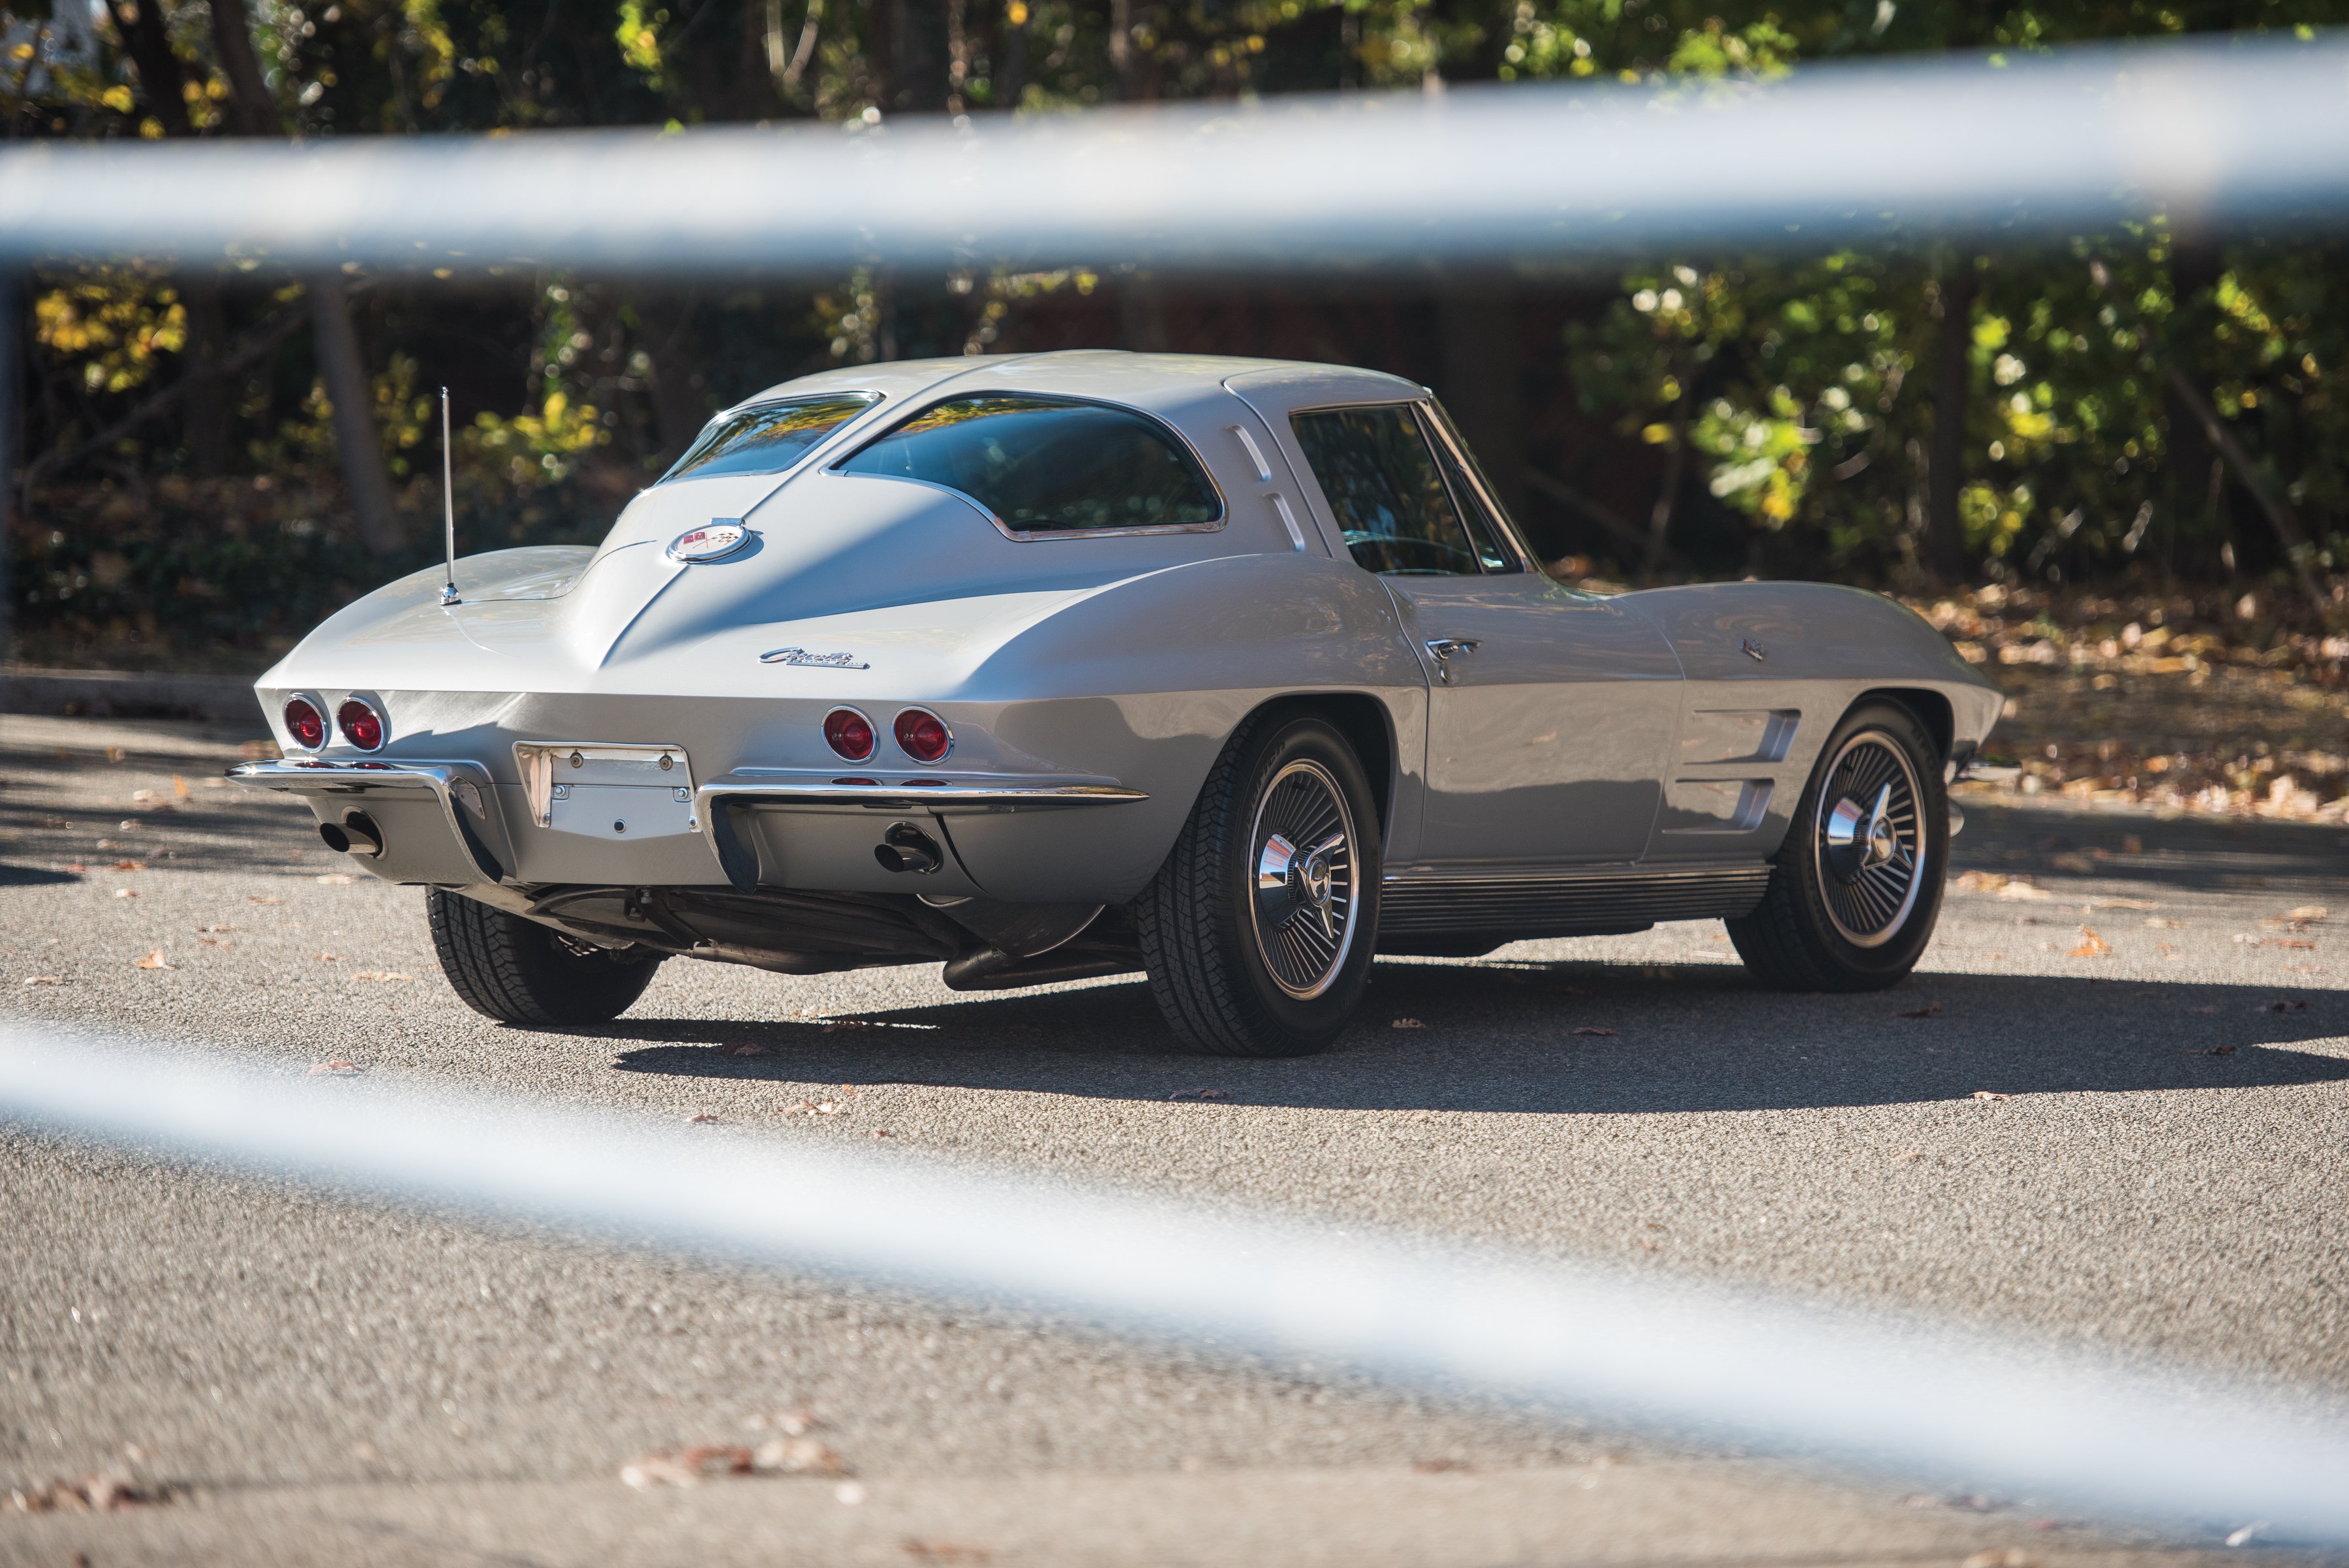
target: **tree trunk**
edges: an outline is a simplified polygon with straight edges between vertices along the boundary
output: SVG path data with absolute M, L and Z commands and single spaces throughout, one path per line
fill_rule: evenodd
M 394 511 L 381 449 L 381 435 L 372 418 L 372 395 L 341 278 L 328 274 L 309 281 L 318 366 L 331 409 L 338 453 L 360 538 L 370 552 L 381 556 L 398 550 L 403 543 Z
M 1669 554 L 1669 533 L 1683 478 L 1690 417 L 1694 399 L 1696 377 L 1694 367 L 1682 367 L 1682 393 L 1674 410 L 1664 477 L 1651 512 L 1647 546 L 1640 568 L 1643 576 L 1652 577 L 1661 568 Z
M 250 22 L 244 0 L 210 0 L 210 12 L 216 51 L 231 88 L 231 102 L 238 132 L 249 136 L 282 136 L 285 129 L 262 73 L 252 41 Z
M 220 359 L 225 349 L 227 334 L 220 279 L 208 271 L 183 276 L 181 286 L 188 319 L 186 380 L 189 385 L 182 407 L 182 434 L 197 473 L 210 477 L 225 473 L 229 465 L 231 428 L 229 400 L 220 372 Z
M 653 367 L 650 395 L 664 461 L 672 462 L 681 457 L 707 421 L 709 413 L 703 396 L 693 384 L 688 334 L 694 309 L 693 298 L 653 296 L 635 301 Z
M 1928 473 L 1926 565 L 1945 581 L 1960 581 L 1968 571 L 1959 508 L 1971 383 L 1971 319 L 1978 286 L 1974 259 L 1963 254 L 1944 270 L 1940 291 L 1940 320 L 1937 332 L 1933 430 Z
M 1521 339 L 1510 291 L 1506 287 L 1452 283 L 1437 295 L 1437 323 L 1442 349 L 1439 389 L 1445 405 L 1506 508 L 1514 516 L 1522 514 L 1526 488 L 1526 448 Z
M 0 663 L 13 659 L 15 590 L 13 566 L 16 555 L 14 521 L 18 493 L 16 472 L 20 446 L 23 404 L 20 395 L 25 360 L 20 341 L 19 282 L 14 268 L 0 267 Z
M 183 73 L 168 40 L 160 0 L 109 0 L 109 13 L 139 74 L 141 94 L 168 138 L 193 135 L 193 128 L 186 110 Z

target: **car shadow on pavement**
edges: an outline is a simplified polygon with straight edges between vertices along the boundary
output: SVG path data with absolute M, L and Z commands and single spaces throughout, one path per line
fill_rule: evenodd
M 1736 966 L 1381 961 L 1358 1022 L 1328 1054 L 1282 1062 L 1176 1054 L 1143 984 L 1124 983 L 1040 994 L 1009 994 L 819 1020 L 731 1023 L 624 1018 L 593 1033 L 626 1045 L 615 1065 L 625 1072 L 804 1084 L 914 1084 L 1114 1098 L 1211 1097 L 1237 1104 L 1326 1108 L 1579 1114 L 1756 1110 L 1966 1100 L 2040 1094 L 2188 1092 L 2349 1081 L 2349 1052 L 2300 1048 L 2349 1034 L 2349 993 L 2063 977 L 1922 973 L 1894 992 L 1853 996 L 1789 995 L 1757 990 Z

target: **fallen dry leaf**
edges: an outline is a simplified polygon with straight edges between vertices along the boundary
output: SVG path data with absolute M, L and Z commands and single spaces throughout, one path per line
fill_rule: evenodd
M 1979 1089 L 1972 1092 L 1972 1098 L 1982 1101 L 2003 1101 L 2012 1098 L 2011 1095 L 2006 1093 Z
M 2239 1047 L 2231 1045 L 2222 1045 L 2200 1048 L 2193 1048 L 2183 1050 L 2178 1054 L 2200 1055 L 2220 1056 L 2230 1055 L 2237 1053 Z
M 270 897 L 248 896 L 246 900 L 249 904 L 257 905 L 274 905 L 282 904 L 284 900 L 278 898 Z
M 25 978 L 21 983 L 26 986 L 59 985 L 65 983 L 63 977 L 45 975 L 36 975 Z
M 360 971 L 353 977 L 357 980 L 378 981 L 410 981 L 416 977 L 405 971 Z
M 2088 909 L 2108 909 L 2138 911 L 2156 909 L 2161 906 L 2157 901 L 2123 898 L 2100 898 L 2088 900 L 2082 908 Z
M 1414 1017 L 1398 1017 L 1392 1021 L 1390 1027 L 1397 1029 L 1421 1029 L 1425 1027 L 1423 1022 Z
M 656 1450 L 621 1468 L 620 1480 L 639 1490 L 663 1484 L 689 1489 L 706 1480 L 761 1474 L 842 1476 L 847 1472 L 838 1455 L 813 1438 L 788 1437 L 766 1442 L 755 1449 L 740 1445 L 704 1445 L 678 1450 Z
M 759 1412 L 745 1417 L 741 1423 L 744 1429 L 752 1431 L 777 1430 L 788 1436 L 801 1436 L 823 1425 L 812 1412 L 802 1408 L 778 1412 Z
M 2310 1004 L 2304 1000 L 2280 1000 L 2260 1006 L 2255 1011 L 2267 1013 L 2305 1012 Z
M 2162 918 L 2155 918 L 2147 919 L 2145 925 L 2149 929 L 2184 929 L 2187 924 L 2185 920 Z
M 322 951 L 314 955 L 316 961 L 326 962 L 336 962 L 343 961 L 340 956 L 330 952 Z
M 768 1046 L 747 1043 L 721 1045 L 719 1050 L 719 1055 L 730 1057 L 750 1057 L 769 1055 L 773 1054 Z
M 57 1479 L 44 1484 L 12 1489 L 8 1499 L 13 1511 L 26 1513 L 103 1511 L 170 1503 L 183 1495 L 181 1490 L 171 1486 L 138 1486 L 123 1477 L 92 1474 L 77 1480 Z
M 151 950 L 136 961 L 135 966 L 143 970 L 158 971 L 162 970 L 173 970 L 179 967 L 166 961 L 163 951 L 160 949 Z
M 1455 1459 L 1414 1459 L 1412 1467 L 1414 1471 L 1420 1473 L 1444 1473 L 1468 1470 L 1472 1468 L 1466 1461 Z
M 355 883 L 358 878 L 351 874 L 338 873 L 318 875 L 315 879 L 319 884 L 340 885 Z
M 135 888 L 125 887 L 115 889 L 112 896 L 117 898 L 123 899 L 134 898 L 140 896 Z
M 111 864 L 110 869 L 119 872 L 139 872 L 149 868 L 146 862 L 135 859 L 119 859 Z
M 2095 863 L 2088 854 L 2075 851 L 2054 853 L 2049 858 L 2049 866 L 2055 869 L 2076 873 L 2094 872 Z
M 2295 908 L 2280 916 L 2268 918 L 2262 924 L 2302 926 L 2322 922 L 2327 919 L 2327 907 L 2320 905 L 2307 905 Z
M 2007 1547 L 1977 1551 L 1963 1561 L 1962 1568 L 2035 1568 L 2035 1560 L 2019 1548 Z
M 1578 1026 L 1570 1031 L 1572 1035 L 1607 1037 L 1616 1036 L 1618 1033 L 1615 1029 L 1602 1026 Z
M 2067 956 L 2075 958 L 2100 958 L 2112 956 L 2113 949 L 2094 929 L 2083 926 L 2080 929 L 2083 940 L 2079 945 L 2069 950 Z
M 186 800 L 192 798 L 192 791 L 182 775 L 173 774 L 172 781 L 174 794 L 178 799 Z
M 1924 1019 L 1939 1016 L 1942 1011 L 1942 1004 L 1937 1001 L 1916 1009 L 1897 1012 L 1895 1016 L 1907 1019 Z
M 78 876 L 87 874 L 87 865 L 78 861 L 65 864 L 62 869 L 70 874 Z
M 982 1563 L 991 1561 L 993 1554 L 988 1549 L 962 1543 L 908 1537 L 900 1541 L 901 1549 L 918 1563 L 948 1564 Z
M 336 1058 L 319 1063 L 307 1069 L 305 1075 L 325 1075 L 353 1076 L 361 1075 L 367 1070 L 351 1061 Z
M 698 1113 L 688 1118 L 690 1125 L 703 1125 L 719 1123 L 721 1119 L 718 1115 L 710 1113 Z
M 1231 1097 L 1228 1090 L 1214 1087 L 1199 1087 L 1174 1091 L 1168 1096 L 1170 1100 L 1226 1100 Z
M 2319 944 L 2311 940 L 2282 939 L 2274 940 L 2268 944 L 2280 949 L 2313 950 Z
M 1912 1149 L 1897 1152 L 1892 1158 L 1895 1162 L 1911 1162 L 1923 1159 L 1925 1156 L 1922 1151 Z

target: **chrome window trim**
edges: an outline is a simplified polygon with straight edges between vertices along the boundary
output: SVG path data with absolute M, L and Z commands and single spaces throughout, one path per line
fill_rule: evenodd
M 710 428 L 723 421 L 753 409 L 822 400 L 828 398 L 863 397 L 873 400 L 866 407 L 826 434 L 788 467 L 767 473 L 688 474 L 675 477 L 677 464 L 653 482 L 652 488 L 671 483 L 690 483 L 699 479 L 772 479 L 779 484 L 802 469 L 826 460 L 836 446 L 848 440 L 891 400 L 887 392 L 869 388 L 851 388 L 831 392 L 807 393 L 763 400 L 753 399 L 719 410 L 710 416 L 678 461 L 681 464 Z
M 968 504 L 1009 540 L 1024 543 L 1210 533 L 1224 530 L 1232 516 L 1228 498 L 1213 468 L 1193 442 L 1168 421 L 1146 410 L 1106 400 L 1005 389 L 960 389 L 914 407 L 899 421 L 828 462 L 825 472 L 847 479 L 880 479 L 916 484 L 955 496 Z M 1071 530 L 1019 530 L 1012 527 L 973 495 L 938 482 L 906 476 L 846 472 L 842 466 L 866 448 L 936 408 L 950 403 L 988 397 L 1014 397 L 1039 402 L 1105 409 L 1134 416 L 1154 426 L 1192 461 L 1206 480 L 1218 507 L 1217 516 L 1205 523 Z
M 1492 492 L 1476 462 L 1432 393 L 1413 402 L 1423 429 L 1453 455 L 1456 465 L 1500 533 L 1502 545 L 1515 552 L 1518 572 L 1539 574 L 1539 568 L 1515 530 L 1514 521 Z

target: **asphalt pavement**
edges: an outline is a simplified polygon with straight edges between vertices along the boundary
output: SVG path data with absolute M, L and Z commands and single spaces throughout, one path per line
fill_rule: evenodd
M 1864 997 L 1777 996 L 1747 985 L 1717 923 L 1509 949 L 1483 961 L 1382 961 L 1359 1023 L 1330 1054 L 1291 1063 L 1179 1056 L 1134 980 L 978 997 L 947 992 L 931 966 L 801 979 L 675 960 L 616 1024 L 570 1034 L 504 1030 L 464 1010 L 436 972 L 418 889 L 382 886 L 319 846 L 301 806 L 216 783 L 244 734 L 200 725 L 1 717 L 0 730 L 0 985 L 16 1014 L 303 1074 L 330 1060 L 394 1081 L 626 1110 L 738 1137 L 835 1140 L 1144 1192 L 1405 1229 L 1961 1324 L 2298 1394 L 2349 1397 L 2349 836 L 2337 828 L 1973 805 L 1938 940 L 1909 984 Z M 849 1562 L 1404 1563 L 2178 1561 L 2215 1552 L 2244 1520 L 2159 1537 L 2052 1515 L 2038 1501 L 1844 1477 L 1199 1347 L 1140 1345 L 1001 1308 L 923 1300 L 371 1206 L 14 1129 L 0 1137 L 0 1493 L 38 1505 L 54 1480 L 114 1474 L 161 1501 L 103 1512 L 0 1511 L 0 1562 Z M 621 1469 L 657 1451 L 771 1441 L 780 1432 L 814 1438 L 806 1474 L 630 1487 Z M 2240 1551 L 2298 1555 L 2251 1529 Z

